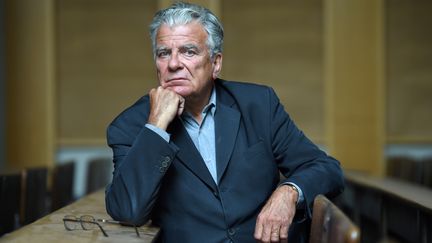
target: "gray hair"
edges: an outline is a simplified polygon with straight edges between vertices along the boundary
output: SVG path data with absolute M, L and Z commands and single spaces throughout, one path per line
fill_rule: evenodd
M 150 26 L 150 35 L 152 43 L 153 52 L 154 58 L 156 54 L 156 38 L 157 32 L 161 25 L 166 24 L 171 27 L 178 25 L 184 25 L 196 21 L 201 24 L 207 33 L 208 37 L 206 43 L 209 49 L 210 57 L 213 58 L 218 53 L 222 53 L 223 37 L 223 29 L 222 25 L 216 16 L 209 10 L 198 5 L 182 2 L 178 2 L 165 9 L 158 11 L 155 15 Z

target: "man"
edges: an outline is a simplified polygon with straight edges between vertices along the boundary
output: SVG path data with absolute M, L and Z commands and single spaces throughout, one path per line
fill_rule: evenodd
M 339 163 L 318 149 L 295 125 L 283 108 L 273 90 L 265 86 L 227 81 L 218 78 L 222 65 L 223 28 L 217 18 L 208 10 L 197 5 L 177 3 L 155 15 L 150 28 L 159 85 L 118 116 L 108 127 L 108 144 L 113 149 L 115 170 L 112 182 L 106 192 L 106 205 L 108 213 L 115 219 L 140 224 L 146 223 L 150 219 L 161 227 L 160 242 L 279 242 L 306 242 L 313 198 L 318 194 L 337 195 L 343 188 L 343 178 Z M 287 178 L 279 183 L 279 171 Z

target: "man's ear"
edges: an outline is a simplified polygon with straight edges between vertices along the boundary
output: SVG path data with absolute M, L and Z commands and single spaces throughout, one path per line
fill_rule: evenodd
M 219 78 L 218 77 L 221 71 L 222 67 L 222 53 L 218 53 L 212 58 L 214 58 L 213 63 L 213 75 L 212 73 L 213 79 Z

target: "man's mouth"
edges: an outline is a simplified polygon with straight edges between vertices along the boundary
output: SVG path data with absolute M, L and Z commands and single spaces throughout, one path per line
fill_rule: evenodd
M 166 81 L 168 82 L 181 81 L 183 81 L 187 79 L 183 77 L 182 77 L 176 77 L 172 78 L 170 78 Z
M 184 82 L 188 80 L 185 78 L 171 78 L 169 79 L 165 82 L 165 86 L 168 87 L 183 85 L 184 85 Z

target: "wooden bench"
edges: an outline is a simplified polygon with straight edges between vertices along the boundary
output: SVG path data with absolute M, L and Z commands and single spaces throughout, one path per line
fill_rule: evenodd
M 360 228 L 362 232 L 362 238 L 367 238 L 368 234 L 373 238 L 368 238 L 365 242 L 385 241 L 388 237 L 404 242 L 418 242 L 422 243 L 431 242 L 432 238 L 432 190 L 424 186 L 398 179 L 386 177 L 382 178 L 354 172 L 346 172 L 345 175 L 347 185 L 341 200 L 337 204 L 346 211 L 350 211 L 354 221 Z
M 314 201 L 310 237 L 310 243 L 358 243 L 360 240 L 360 231 L 358 227 L 335 205 L 324 196 L 319 194 Z

